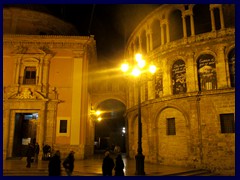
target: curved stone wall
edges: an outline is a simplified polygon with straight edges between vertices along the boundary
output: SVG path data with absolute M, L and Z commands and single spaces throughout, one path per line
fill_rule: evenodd
M 148 63 L 154 63 L 158 68 L 155 75 L 141 75 L 142 126 L 142 140 L 143 152 L 146 161 L 157 162 L 170 165 L 184 165 L 209 169 L 217 173 L 224 174 L 233 175 L 235 166 L 235 132 L 233 129 L 226 133 L 223 129 L 227 126 L 234 129 L 235 119 L 235 32 L 234 17 L 235 9 L 234 5 L 224 4 L 203 4 L 199 5 L 189 4 L 164 4 L 147 16 L 136 28 L 128 40 L 125 52 L 126 61 L 133 63 L 134 55 L 141 52 Z M 137 83 L 134 79 L 129 79 L 128 99 L 127 104 L 128 109 L 126 114 L 128 121 L 128 148 L 129 156 L 133 158 L 137 151 L 137 133 L 136 129 L 138 96 Z M 231 122 L 229 126 L 222 123 L 225 122 Z M 229 117 L 224 120 L 223 117 Z

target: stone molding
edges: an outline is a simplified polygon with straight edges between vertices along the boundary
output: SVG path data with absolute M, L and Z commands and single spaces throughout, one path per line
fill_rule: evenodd
M 92 37 L 90 38 L 87 36 L 54 36 L 48 35 L 50 36 L 32 35 L 4 35 L 3 38 L 3 46 L 7 48 L 24 47 L 43 47 L 58 48 L 75 48 L 79 49 L 79 48 L 83 50 L 86 43 L 90 44 L 95 45 L 95 41 Z M 20 49 L 24 52 L 25 49 Z

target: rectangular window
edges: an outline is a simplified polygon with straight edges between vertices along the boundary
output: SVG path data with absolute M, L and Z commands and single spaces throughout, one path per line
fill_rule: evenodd
M 234 117 L 234 113 L 230 113 L 228 114 L 220 114 L 220 121 L 221 129 L 221 133 L 235 133 L 235 126 Z
M 58 132 L 63 133 L 67 133 L 67 120 L 60 120 L 60 131 Z
M 167 135 L 176 135 L 175 120 L 175 118 L 167 118 Z
M 25 68 L 24 80 L 23 84 L 36 84 L 36 67 L 32 67 L 30 66 Z

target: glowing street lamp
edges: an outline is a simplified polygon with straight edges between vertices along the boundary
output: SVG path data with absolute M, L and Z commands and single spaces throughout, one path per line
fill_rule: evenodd
M 145 156 L 142 153 L 142 132 L 141 113 L 141 87 L 140 83 L 141 79 L 141 74 L 148 71 L 153 74 L 155 73 L 157 68 L 152 63 L 148 68 L 147 70 L 146 65 L 146 64 L 145 60 L 142 59 L 142 55 L 140 54 L 136 54 L 135 57 L 136 62 L 136 66 L 132 67 L 131 75 L 138 77 L 139 75 L 138 84 L 138 144 L 137 155 L 135 156 L 136 164 L 136 170 L 135 174 L 138 175 L 145 175 L 144 168 L 144 160 Z M 125 63 L 121 66 L 121 70 L 124 72 L 128 72 L 129 68 L 130 69 L 128 64 L 126 63 Z

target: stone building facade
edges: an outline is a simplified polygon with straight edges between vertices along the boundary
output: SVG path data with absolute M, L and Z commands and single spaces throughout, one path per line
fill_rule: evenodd
M 93 36 L 81 36 L 77 35 L 77 30 L 71 25 L 60 20 L 53 16 L 40 12 L 13 7 L 3 8 L 3 110 L 3 159 L 13 157 L 24 156 L 27 144 L 34 139 L 39 143 L 41 150 L 44 144 L 50 145 L 53 150 L 60 150 L 63 157 L 67 155 L 71 149 L 75 152 L 76 159 L 82 159 L 93 154 L 94 128 L 94 124 L 89 116 L 90 112 L 89 99 L 88 71 L 90 64 L 96 61 L 96 43 Z M 42 151 L 40 151 L 40 158 L 42 155 Z
M 148 63 L 154 63 L 157 67 L 157 72 L 153 75 L 145 74 L 141 76 L 141 90 L 142 146 L 145 161 L 160 163 L 167 165 L 178 165 L 189 166 L 208 169 L 217 173 L 228 175 L 234 175 L 235 171 L 235 23 L 235 8 L 233 4 L 207 4 L 203 5 L 187 4 L 164 4 L 144 18 L 135 29 L 128 40 L 125 51 L 125 55 L 126 61 L 133 63 L 135 53 L 141 53 Z M 137 153 L 138 143 L 138 107 L 137 109 L 138 100 L 137 81 L 130 77 L 127 81 L 129 85 L 127 97 L 127 110 L 126 115 L 128 134 L 127 133 L 128 149 L 128 154 L 133 159 Z

